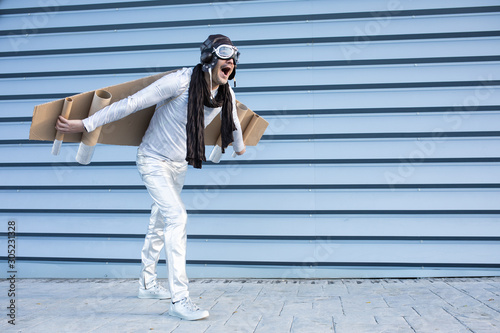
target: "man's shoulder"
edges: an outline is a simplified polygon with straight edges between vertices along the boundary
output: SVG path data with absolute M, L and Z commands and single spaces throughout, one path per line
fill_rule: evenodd
M 189 81 L 191 77 L 193 69 L 194 68 L 190 68 L 184 67 L 177 70 L 175 70 L 168 72 L 162 77 L 158 80 L 165 80 L 163 81 L 173 80 L 177 80 L 181 81 L 185 80 Z
M 170 72 L 168 72 L 154 83 L 160 89 L 164 90 L 169 91 L 175 95 L 178 95 L 187 90 L 186 87 L 188 87 L 190 82 L 192 72 L 192 68 L 187 68 L 186 67 Z

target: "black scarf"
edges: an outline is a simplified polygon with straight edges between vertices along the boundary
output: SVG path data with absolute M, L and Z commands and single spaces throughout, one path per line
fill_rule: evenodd
M 230 88 L 228 83 L 219 86 L 217 96 L 212 100 L 211 93 L 205 78 L 200 63 L 193 70 L 189 87 L 187 118 L 186 130 L 187 138 L 187 150 L 186 161 L 195 168 L 202 168 L 202 161 L 206 161 L 205 153 L 204 132 L 204 106 L 212 108 L 222 107 L 221 114 L 221 124 L 222 150 L 223 154 L 229 144 L 233 142 L 233 131 L 236 129 L 233 118 L 233 106 Z

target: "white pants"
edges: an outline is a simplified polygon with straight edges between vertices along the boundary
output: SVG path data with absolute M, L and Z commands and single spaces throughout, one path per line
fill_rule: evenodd
M 174 162 L 152 158 L 137 153 L 137 167 L 144 183 L 154 202 L 151 211 L 150 222 L 141 255 L 142 263 L 142 268 L 139 282 L 142 287 L 149 288 L 156 284 L 156 269 L 161 250 L 165 248 L 166 259 L 167 263 L 169 288 L 172 296 L 172 303 L 189 296 L 188 287 L 188 279 L 186 273 L 186 232 L 187 214 L 180 196 L 187 170 L 187 162 Z

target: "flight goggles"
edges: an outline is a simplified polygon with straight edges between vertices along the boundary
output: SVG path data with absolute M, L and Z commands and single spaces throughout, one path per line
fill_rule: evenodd
M 214 51 L 213 51 L 218 58 L 223 59 L 229 59 L 233 58 L 237 63 L 240 54 L 235 46 L 224 44 L 223 44 L 214 49 Z

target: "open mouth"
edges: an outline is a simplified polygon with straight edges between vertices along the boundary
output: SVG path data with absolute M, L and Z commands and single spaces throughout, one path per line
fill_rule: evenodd
M 222 68 L 221 70 L 225 76 L 229 76 L 229 75 L 231 72 L 231 68 L 229 67 L 224 67 L 226 68 Z

